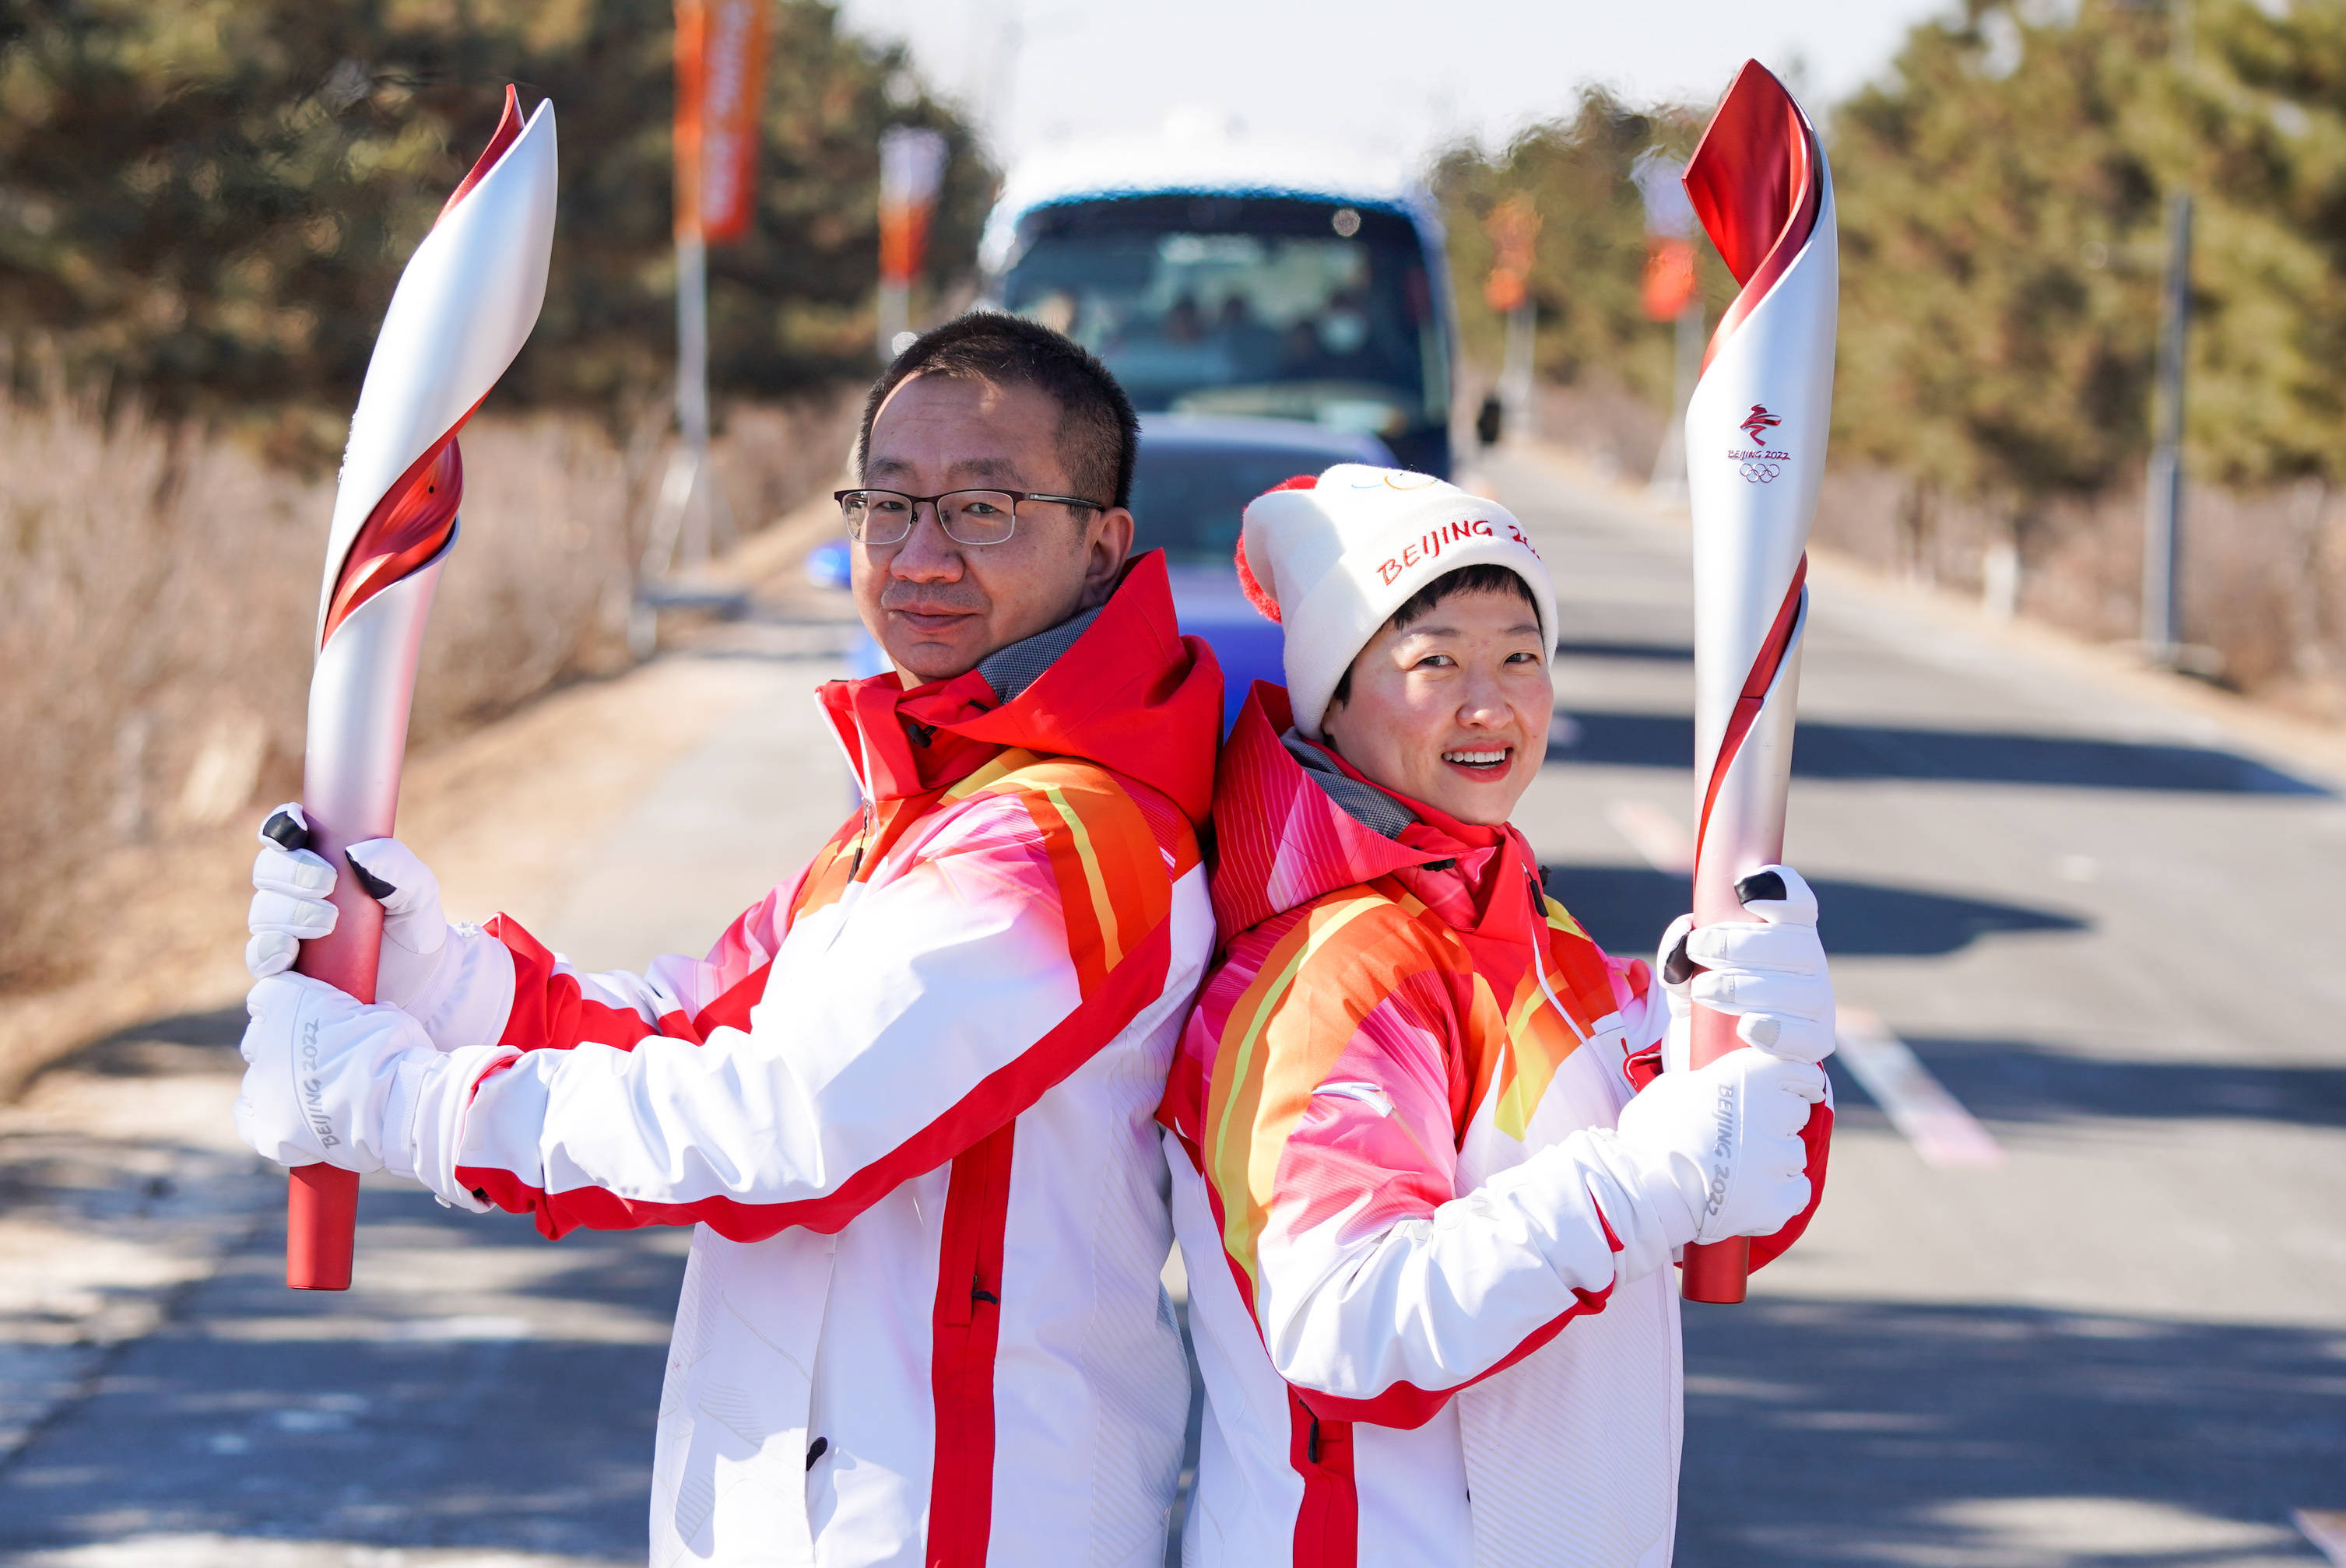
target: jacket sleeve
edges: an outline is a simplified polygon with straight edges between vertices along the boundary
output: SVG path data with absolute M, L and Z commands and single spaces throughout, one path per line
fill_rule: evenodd
M 512 972 L 511 1000 L 497 1039 L 525 1051 L 567 1049 L 592 1043 L 627 1050 L 652 1034 L 699 1044 L 721 1026 L 741 1027 L 761 995 L 780 942 L 790 891 L 779 888 L 739 917 L 703 959 L 674 954 L 659 957 L 642 974 L 623 971 L 582 972 L 565 957 L 550 951 L 510 917 L 500 915 L 484 929 L 505 952 Z
M 535 1214 L 543 1231 L 705 1222 L 732 1239 L 758 1239 L 793 1225 L 834 1231 L 899 1183 L 941 1165 L 1015 1117 L 1138 1016 L 1185 1004 L 1206 945 L 1203 891 L 1189 876 L 1177 904 L 1169 863 L 1129 796 L 1107 783 L 982 796 L 942 814 L 920 840 L 892 850 L 880 872 L 776 934 L 773 904 L 751 910 L 706 965 L 636 977 L 577 977 L 579 1005 L 644 1020 L 644 1032 L 624 1045 L 578 1034 L 577 1013 L 549 1007 L 546 1028 L 571 1049 L 520 1051 L 478 1085 L 452 1152 L 454 1181 L 487 1203 Z M 772 952 L 756 979 L 756 1012 L 722 1003 L 750 983 L 729 978 L 758 951 Z
M 1341 913 L 1319 905 L 1283 932 L 1268 925 L 1239 942 L 1188 1023 L 1182 1061 L 1212 1063 L 1210 1082 L 1200 1076 L 1194 1152 L 1218 1209 L 1229 1263 L 1276 1368 L 1321 1417 L 1415 1427 L 1434 1415 L 1453 1392 L 1530 1354 L 1576 1316 L 1601 1309 L 1616 1281 L 1660 1268 L 1670 1256 L 1658 1217 L 1638 1196 L 1606 1130 L 1576 1133 L 1459 1196 L 1446 981 L 1366 956 L 1331 930 Z
M 567 1049 L 588 1042 L 627 1049 L 651 1033 L 697 1041 L 719 1023 L 740 1024 L 760 996 L 784 920 L 801 885 L 831 869 L 850 834 L 843 829 L 788 889 L 779 889 L 741 914 L 703 960 L 677 954 L 658 958 L 641 974 L 620 971 L 587 973 L 548 949 L 511 916 L 498 915 L 482 926 L 452 925 L 446 953 L 422 992 L 404 1004 L 443 1052 L 496 1043 L 523 1050 Z

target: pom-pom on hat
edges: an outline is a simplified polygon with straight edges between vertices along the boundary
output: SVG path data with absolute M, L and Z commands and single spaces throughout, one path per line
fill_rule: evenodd
M 1308 739 L 1321 740 L 1323 714 L 1345 670 L 1393 612 L 1428 582 L 1459 567 L 1485 563 L 1512 570 L 1527 584 L 1548 646 L 1557 637 L 1555 596 L 1549 575 L 1520 524 L 1504 507 L 1428 475 L 1358 464 L 1338 464 L 1314 478 L 1298 477 L 1255 499 L 1245 511 L 1237 562 L 1241 586 L 1258 609 L 1284 627 L 1283 665 L 1296 727 Z

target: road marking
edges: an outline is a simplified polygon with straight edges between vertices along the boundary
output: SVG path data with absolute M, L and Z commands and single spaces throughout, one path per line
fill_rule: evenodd
M 1670 875 L 1690 876 L 1694 863 L 1694 845 L 1688 829 L 1674 813 L 1647 800 L 1637 799 L 1617 799 L 1608 804 L 1606 814 L 1610 824 L 1656 870 Z
M 2004 1152 L 1993 1137 L 1875 1014 L 1862 1008 L 1842 1007 L 1837 1013 L 1838 1055 L 1926 1164 L 1941 1169 L 1993 1169 L 2004 1164 Z M 1690 875 L 1694 858 L 1691 835 L 1675 814 L 1646 799 L 1627 798 L 1611 800 L 1606 809 L 1607 820 L 1655 870 L 1672 875 Z
M 2346 1512 L 2325 1510 L 2300 1509 L 2292 1511 L 2292 1520 L 2308 1539 L 2334 1564 L 2346 1568 Z
M 1927 1164 L 1939 1168 L 1996 1168 L 2004 1163 L 2004 1152 L 1990 1134 L 1923 1065 L 1909 1046 L 1869 1010 L 1844 1005 L 1837 1011 L 1837 1056 Z

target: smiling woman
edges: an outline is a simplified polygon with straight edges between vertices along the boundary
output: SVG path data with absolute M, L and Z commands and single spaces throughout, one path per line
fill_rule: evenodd
M 1539 609 L 1527 581 L 1502 565 L 1482 564 L 1456 568 L 1431 581 L 1397 608 L 1341 677 L 1321 725 L 1330 748 L 1382 788 L 1435 805 L 1463 821 L 1493 827 L 1506 820 L 1544 761 L 1554 691 Z
M 1341 463 L 1257 498 L 1242 519 L 1239 572 L 1252 599 L 1282 626 L 1288 690 L 1258 684 L 1223 748 L 1213 812 L 1219 863 L 1210 887 L 1222 954 L 1184 1029 L 1158 1118 L 1173 1134 L 1174 1207 L 1212 1427 L 1192 1504 L 1229 1540 L 1275 1542 L 1292 1568 L 1357 1568 L 1362 1546 L 1420 1563 L 1668 1562 L 1676 1508 L 1678 1355 L 1670 1253 L 1690 1242 L 1756 1236 L 1754 1260 L 1770 1258 L 1800 1233 L 1819 1188 L 1829 1115 L 1814 1020 L 1831 1016 L 1811 894 L 1790 870 L 1752 886 L 1749 919 L 1693 932 L 1703 1004 L 1725 990 L 1760 1050 L 1738 1050 L 1702 1070 L 1655 1072 L 1690 983 L 1609 957 L 1541 887 L 1532 847 L 1506 819 L 1545 759 L 1556 610 L 1548 575 L 1526 533 L 1504 509 L 1421 473 Z M 1538 1543 L 1537 1554 L 1478 1552 L 1492 1540 Z

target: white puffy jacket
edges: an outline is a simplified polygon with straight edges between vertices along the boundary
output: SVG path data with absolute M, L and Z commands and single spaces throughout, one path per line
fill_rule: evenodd
M 697 1224 L 661 1406 L 651 1524 L 653 1564 L 1158 1564 L 1178 1464 L 1188 1380 L 1158 1272 L 1170 1244 L 1167 1166 L 1152 1120 L 1176 1039 L 1209 952 L 1213 929 L 1195 830 L 1207 809 L 1221 692 L 1211 655 L 1178 636 L 1159 556 L 1138 562 L 1101 612 L 997 655 L 967 677 L 906 694 L 892 676 L 825 687 L 824 698 L 870 801 L 798 878 L 742 915 L 706 960 L 661 959 L 644 974 L 579 974 L 507 920 L 467 940 L 465 995 L 439 1015 L 475 1015 L 474 1042 L 512 1045 L 482 1078 L 449 1157 L 478 1203 L 535 1213 L 542 1230 Z

